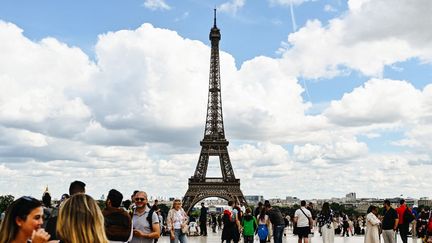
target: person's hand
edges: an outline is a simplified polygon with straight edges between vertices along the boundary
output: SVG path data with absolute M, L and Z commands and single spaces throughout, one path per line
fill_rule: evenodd
M 31 237 L 32 243 L 47 243 L 50 238 L 50 234 L 48 234 L 45 230 L 41 228 L 42 229 L 35 230 L 34 229 Z
M 172 230 L 170 233 L 170 240 L 175 240 L 175 234 Z
M 141 231 L 137 229 L 134 229 L 133 231 L 133 235 L 139 237 L 144 237 L 144 232 Z

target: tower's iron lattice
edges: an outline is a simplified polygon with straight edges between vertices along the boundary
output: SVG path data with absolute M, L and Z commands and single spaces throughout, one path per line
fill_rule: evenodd
M 212 197 L 217 197 L 240 202 L 247 203 L 240 188 L 240 180 L 236 178 L 231 163 L 227 148 L 229 143 L 225 137 L 222 109 L 220 69 L 219 56 L 219 42 L 221 38 L 220 30 L 216 27 L 216 8 L 214 11 L 214 24 L 210 31 L 209 38 L 211 42 L 211 50 L 208 99 L 206 122 L 204 136 L 203 140 L 200 142 L 201 150 L 194 175 L 189 180 L 188 189 L 183 199 L 183 207 L 185 211 L 189 211 L 193 205 L 205 198 Z M 222 178 L 210 178 L 206 176 L 210 156 L 215 156 L 219 157 Z

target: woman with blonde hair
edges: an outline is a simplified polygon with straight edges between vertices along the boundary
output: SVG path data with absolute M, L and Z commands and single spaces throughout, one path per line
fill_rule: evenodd
M 43 208 L 41 202 L 34 198 L 25 196 L 16 200 L 10 205 L 6 211 L 5 217 L 0 226 L 0 243 L 25 243 L 30 241 L 33 243 L 44 243 L 48 242 L 50 235 L 42 229 L 43 219 Z
M 170 231 L 170 243 L 176 243 L 178 242 L 183 243 L 187 243 L 186 233 L 188 225 L 187 226 L 188 221 L 188 217 L 187 215 L 181 206 L 182 205 L 180 199 L 175 199 L 172 208 L 169 210 L 167 220 L 167 224 L 168 228 Z
M 79 193 L 74 195 L 65 201 L 60 210 L 57 223 L 57 233 L 62 242 L 67 243 L 108 243 L 104 228 L 104 218 L 99 207 L 93 198 L 83 193 Z

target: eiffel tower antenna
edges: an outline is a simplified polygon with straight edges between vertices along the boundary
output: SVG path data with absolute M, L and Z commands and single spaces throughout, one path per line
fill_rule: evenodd
M 220 29 L 216 26 L 216 7 L 214 10 L 214 24 L 210 31 L 209 38 L 211 45 L 210 70 L 209 77 L 209 84 L 208 99 L 206 121 L 203 140 L 200 141 L 201 150 L 197 165 L 194 174 L 189 180 L 188 189 L 183 199 L 183 206 L 185 211 L 189 211 L 195 204 L 204 199 L 210 197 L 216 197 L 223 198 L 227 200 L 237 201 L 247 204 L 240 188 L 240 180 L 235 177 L 228 152 L 227 147 L 229 143 L 225 137 L 222 109 L 220 69 L 219 54 L 219 42 L 221 39 Z M 218 157 L 222 174 L 222 178 L 210 178 L 206 175 L 210 156 Z

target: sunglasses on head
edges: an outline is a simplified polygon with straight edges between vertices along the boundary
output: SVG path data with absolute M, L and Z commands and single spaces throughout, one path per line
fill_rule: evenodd
M 135 198 L 135 202 L 143 202 L 147 199 L 144 198 Z

